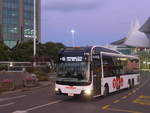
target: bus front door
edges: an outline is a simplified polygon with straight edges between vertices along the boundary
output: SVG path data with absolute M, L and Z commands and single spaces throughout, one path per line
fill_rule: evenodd
M 94 91 L 94 95 L 100 95 L 101 93 L 101 79 L 100 75 L 94 74 L 93 77 L 93 85 Z

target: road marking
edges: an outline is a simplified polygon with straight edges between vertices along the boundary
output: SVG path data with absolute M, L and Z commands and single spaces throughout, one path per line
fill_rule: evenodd
M 15 111 L 12 113 L 28 113 L 30 111 L 42 108 L 43 107 L 44 107 L 55 104 L 59 103 L 65 100 L 63 99 L 64 100 L 60 100 L 52 102 L 45 104 L 37 106 L 24 110 L 17 112 L 19 111 Z
M 149 82 L 149 79 L 146 80 L 148 81 L 145 81 L 140 87 L 139 85 L 139 89 L 143 87 L 143 86 Z
M 132 93 L 136 93 L 136 90 L 133 90 Z
M 26 111 L 15 111 L 12 113 L 29 113 Z
M 108 109 L 110 105 L 106 105 L 102 107 L 103 110 Z
M 129 96 L 133 94 L 132 93 L 128 93 Z
M 123 96 L 122 99 L 125 99 L 129 96 Z
M 120 100 L 116 100 L 112 103 L 116 103 L 120 102 Z
M 13 103 L 10 103 L 6 104 L 0 105 L 0 107 L 4 107 L 9 106 L 15 104 Z
M 20 96 L 13 97 L 5 98 L 0 98 L 0 102 L 9 100 L 22 98 L 28 95 L 22 95 Z
M 150 101 L 143 100 L 137 99 L 133 101 L 133 103 L 145 105 L 149 105 L 150 107 Z
M 141 95 L 140 97 L 139 95 L 139 98 L 150 99 L 150 96 L 145 96 Z
M 113 111 L 117 112 L 115 111 L 120 112 L 133 113 L 141 113 L 143 112 L 134 111 L 122 109 L 110 108 L 108 108 L 105 110 Z
M 142 95 L 140 96 L 135 100 L 132 101 L 133 103 L 145 105 L 149 105 L 150 107 L 150 96 L 146 96 Z

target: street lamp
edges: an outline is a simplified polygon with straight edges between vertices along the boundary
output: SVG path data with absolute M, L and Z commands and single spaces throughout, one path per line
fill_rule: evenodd
M 74 48 L 75 46 L 75 38 L 74 33 L 75 35 L 75 30 L 72 29 L 71 31 L 72 35 L 72 42 Z
M 34 0 L 34 45 L 33 52 L 34 50 L 33 54 L 34 58 L 34 62 L 33 66 L 36 66 L 36 60 L 35 62 L 36 52 L 36 38 L 37 40 L 36 33 L 36 0 Z

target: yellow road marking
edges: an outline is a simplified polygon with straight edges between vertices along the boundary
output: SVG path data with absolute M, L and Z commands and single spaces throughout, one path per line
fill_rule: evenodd
M 150 96 L 145 96 L 141 95 L 143 96 L 139 96 L 139 98 L 144 99 L 150 99 Z
M 128 93 L 129 96 L 133 94 L 132 93 Z
M 120 100 L 116 100 L 112 103 L 116 103 L 120 102 Z
M 106 105 L 101 108 L 104 110 L 108 109 L 110 105 Z
M 145 105 L 149 105 L 150 107 L 150 96 L 146 96 L 143 95 L 139 96 L 136 100 L 132 101 L 133 103 Z
M 123 96 L 122 99 L 125 99 L 129 96 Z
M 106 110 L 113 111 L 123 112 L 130 113 L 143 113 L 141 112 L 135 111 L 122 109 L 111 108 L 107 108 Z
M 132 102 L 135 103 L 145 105 L 150 105 L 150 101 L 147 100 L 137 99 Z
M 135 103 L 145 105 L 149 105 L 150 107 L 150 102 L 147 102 L 139 100 L 136 100 L 132 102 Z

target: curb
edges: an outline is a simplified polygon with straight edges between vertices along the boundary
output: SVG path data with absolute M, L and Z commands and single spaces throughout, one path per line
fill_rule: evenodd
M 41 85 L 41 84 L 35 87 L 30 87 L 32 88 L 27 87 L 19 89 L 12 91 L 8 91 L 0 93 L 0 97 L 2 95 L 12 94 L 22 92 L 30 91 L 42 88 L 48 87 L 50 84 L 51 86 L 50 82 L 49 84 L 43 85 Z

